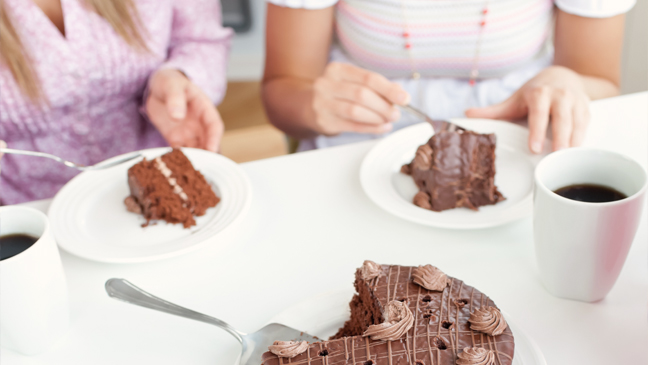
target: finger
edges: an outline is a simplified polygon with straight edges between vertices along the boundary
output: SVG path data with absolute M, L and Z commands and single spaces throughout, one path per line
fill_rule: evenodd
M 585 137 L 586 132 L 590 117 L 589 106 L 588 101 L 584 100 L 575 104 L 573 115 L 573 129 L 571 139 L 571 146 L 581 146 Z
M 553 150 L 555 151 L 569 147 L 570 143 L 573 126 L 573 122 L 572 118 L 573 112 L 573 99 L 562 92 L 557 92 L 554 97 L 551 109 L 551 123 L 553 139 Z
M 358 123 L 371 124 L 383 124 L 387 122 L 382 116 L 364 106 L 339 99 L 335 99 L 331 100 L 326 100 L 322 102 L 323 109 L 336 116 L 341 119 L 350 120 Z
M 146 105 L 147 114 L 152 122 L 171 147 L 179 147 L 183 146 L 184 135 L 178 127 L 178 123 L 171 118 L 165 110 L 165 106 L 161 100 L 155 98 L 151 98 Z
M 524 117 L 527 111 L 525 104 L 521 98 L 520 94 L 516 93 L 503 102 L 489 106 L 480 108 L 470 108 L 465 111 L 465 115 L 470 118 L 504 119 L 512 120 Z
M 199 143 L 198 147 L 214 152 L 218 151 L 220 143 L 224 130 L 224 124 L 216 108 L 208 97 L 195 85 L 191 84 L 188 89 L 187 96 L 190 101 L 189 104 L 191 109 L 196 111 L 196 117 L 199 123 L 194 124 L 198 129 Z
M 392 104 L 388 102 L 371 89 L 362 85 L 324 78 L 319 78 L 315 83 L 316 91 L 324 95 L 330 96 L 334 98 L 341 99 L 360 105 L 371 110 L 383 118 L 383 122 L 395 121 L 401 118 L 399 109 Z
M 405 105 L 409 103 L 411 98 L 409 94 L 398 84 L 390 81 L 385 77 L 377 73 L 366 70 L 349 64 L 341 63 L 330 63 L 326 71 L 327 76 L 339 81 L 345 81 L 365 86 L 378 94 L 389 102 L 400 105 Z
M 393 129 L 392 123 L 376 124 L 359 123 L 354 121 L 341 118 L 331 114 L 319 116 L 318 125 L 319 123 L 324 135 L 336 135 L 343 132 L 351 132 L 367 134 L 381 134 L 389 132 Z
M 167 111 L 172 118 L 176 120 L 181 120 L 186 117 L 187 109 L 187 89 L 189 84 L 187 79 L 179 76 L 177 77 L 169 77 L 164 84 L 163 99 L 167 109 Z
M 527 104 L 528 112 L 529 136 L 529 147 L 532 152 L 537 153 L 541 153 L 543 149 L 547 128 L 549 122 L 550 108 L 551 104 L 550 89 L 543 87 L 531 89 L 528 93 L 525 94 L 525 100 Z

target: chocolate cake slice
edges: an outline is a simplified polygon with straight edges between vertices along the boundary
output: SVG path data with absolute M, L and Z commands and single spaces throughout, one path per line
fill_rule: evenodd
M 480 134 L 470 131 L 444 131 L 434 134 L 427 143 L 419 147 L 412 162 L 403 166 L 400 171 L 412 176 L 419 189 L 413 200 L 414 204 L 425 209 L 440 211 L 461 207 L 477 210 L 481 206 L 495 204 L 505 199 L 494 184 L 495 172 L 495 158 L 496 136 L 492 134 Z
M 296 364 L 361 365 L 444 365 L 467 364 L 512 365 L 514 353 L 514 337 L 492 300 L 476 289 L 455 278 L 448 277 L 439 270 L 429 265 L 422 267 L 408 267 L 392 265 L 378 265 L 367 260 L 362 268 L 356 271 L 355 282 L 356 293 L 350 303 L 351 317 L 331 340 L 309 344 L 306 350 L 290 358 L 280 357 L 271 351 L 264 353 L 262 365 Z M 405 308 L 410 317 L 395 323 L 401 318 L 384 318 L 394 315 L 388 309 L 396 304 Z M 397 339 L 376 339 L 371 334 L 386 332 Z M 367 265 L 374 266 L 374 277 L 367 276 Z M 397 331 L 393 329 L 409 320 L 410 327 L 402 326 Z M 421 279 L 427 284 L 434 284 L 421 286 Z
M 152 160 L 144 160 L 131 167 L 128 171 L 128 183 L 131 195 L 126 198 L 124 202 L 129 211 L 143 215 L 146 220 L 145 226 L 153 220 L 163 220 L 169 223 L 182 223 L 185 229 L 196 224 L 194 216 L 201 216 L 205 214 L 208 208 L 216 206 L 220 200 L 202 174 L 194 168 L 189 160 L 180 149 L 173 149 L 172 151 Z

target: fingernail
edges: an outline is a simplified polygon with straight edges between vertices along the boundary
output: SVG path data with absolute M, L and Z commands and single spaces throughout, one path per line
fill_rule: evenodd
M 394 108 L 391 115 L 390 120 L 392 121 L 396 121 L 400 119 L 401 115 L 400 111 L 398 108 Z
M 401 98 L 402 102 L 401 106 L 402 105 L 406 105 L 410 104 L 411 98 L 411 97 L 407 92 L 403 92 L 403 94 Z
M 172 118 L 177 119 L 181 119 L 185 117 L 184 112 L 184 110 L 180 107 L 172 107 L 171 110 L 171 114 Z
M 532 142 L 531 147 L 532 152 L 537 153 L 543 152 L 542 151 L 542 145 L 540 142 L 536 141 L 534 142 Z

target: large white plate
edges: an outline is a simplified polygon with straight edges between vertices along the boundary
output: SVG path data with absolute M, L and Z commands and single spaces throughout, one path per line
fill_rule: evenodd
M 186 229 L 180 224 L 169 224 L 158 222 L 143 228 L 144 218 L 126 210 L 123 201 L 130 194 L 127 182 L 127 169 L 138 161 L 126 163 L 104 170 L 82 172 L 66 184 L 55 196 L 48 212 L 54 237 L 61 248 L 73 254 L 90 260 L 113 263 L 132 263 L 150 261 L 166 258 L 189 252 L 209 244 L 217 245 L 222 244 L 218 239 L 225 230 L 235 224 L 248 210 L 251 200 L 251 187 L 247 176 L 237 164 L 221 155 L 202 150 L 186 148 L 182 151 L 212 186 L 221 200 L 215 208 L 208 209 L 205 215 L 196 219 L 196 226 Z M 141 151 L 144 156 L 150 159 L 168 152 L 169 148 L 156 148 Z
M 538 155 L 532 154 L 527 148 L 528 129 L 512 123 L 482 119 L 452 119 L 455 124 L 480 133 L 495 133 L 497 138 L 495 183 L 507 200 L 494 205 L 480 207 L 478 212 L 463 208 L 435 212 L 415 206 L 411 201 L 418 190 L 411 176 L 400 173 L 401 166 L 412 160 L 418 147 L 428 141 L 433 134 L 431 126 L 426 123 L 417 124 L 398 131 L 378 143 L 364 158 L 360 171 L 360 179 L 363 189 L 372 201 L 385 210 L 399 217 L 420 224 L 442 228 L 467 229 L 485 228 L 504 224 L 530 215 L 532 210 L 533 175 L 536 164 L 551 150 L 549 140 L 545 145 L 545 153 Z
M 284 324 L 320 338 L 326 339 L 335 334 L 350 317 L 349 303 L 354 293 L 351 289 L 345 289 L 330 292 L 308 298 L 286 309 L 271 319 L 271 322 Z M 506 320 L 514 335 L 515 351 L 513 365 L 547 365 L 542 353 L 534 341 L 513 322 L 508 314 L 503 312 Z

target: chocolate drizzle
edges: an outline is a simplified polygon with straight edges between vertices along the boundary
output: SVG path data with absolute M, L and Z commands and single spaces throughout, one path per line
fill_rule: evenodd
M 465 348 L 478 347 L 494 353 L 494 365 L 511 365 L 514 351 L 513 333 L 507 328 L 502 335 L 492 337 L 470 329 L 469 317 L 471 312 L 488 306 L 495 307 L 494 303 L 486 296 L 475 289 L 454 278 L 448 277 L 448 285 L 441 291 L 430 291 L 412 282 L 415 267 L 389 266 L 383 265 L 379 284 L 363 280 L 359 269 L 356 273 L 356 286 L 362 294 L 362 301 L 376 301 L 374 305 L 383 308 L 391 301 L 396 300 L 409 308 L 412 313 L 414 324 L 403 336 L 394 341 L 376 340 L 360 337 L 361 332 L 323 342 L 322 346 L 328 350 L 328 360 L 331 365 L 352 364 L 356 365 L 369 364 L 379 365 L 396 364 L 416 365 L 420 362 L 425 365 L 454 365 Z M 322 360 L 317 355 L 319 344 L 311 344 L 310 357 L 306 352 L 290 360 L 291 365 L 307 365 L 310 358 L 316 365 L 322 364 Z M 265 353 L 263 359 L 263 365 L 280 365 L 278 358 L 270 353 Z M 450 328 L 444 328 L 443 322 L 454 323 Z M 429 312 L 434 314 L 426 319 L 424 314 Z M 373 324 L 385 322 L 383 318 Z M 423 301 L 427 296 L 430 301 Z M 460 298 L 462 305 L 457 305 Z

